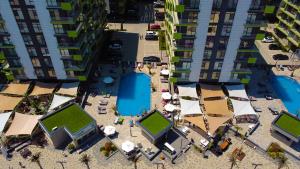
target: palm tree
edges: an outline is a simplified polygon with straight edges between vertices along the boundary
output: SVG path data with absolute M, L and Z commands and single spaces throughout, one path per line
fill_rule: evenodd
M 80 159 L 80 162 L 86 165 L 88 169 L 90 168 L 88 163 L 92 160 L 91 159 L 89 155 L 85 154 L 83 154 Z
M 235 153 L 231 153 L 229 156 L 229 160 L 231 164 L 231 165 L 230 169 L 233 169 L 234 166 L 238 166 L 237 163 L 237 157 Z
M 30 159 L 31 162 L 33 162 L 37 163 L 40 168 L 40 169 L 44 169 L 43 168 L 41 165 L 40 160 L 41 154 L 42 153 L 38 152 L 34 154 L 33 154 L 31 158 Z
M 288 165 L 288 160 L 287 162 L 288 158 L 283 155 L 279 157 L 278 160 L 278 169 L 280 169 L 284 167 L 289 168 Z
M 141 156 L 135 156 L 135 158 L 134 156 L 132 160 L 134 164 L 134 169 L 137 169 L 137 162 L 139 162 L 139 157 Z
M 151 65 L 149 64 L 147 64 L 148 71 L 150 75 L 152 74 L 151 71 Z

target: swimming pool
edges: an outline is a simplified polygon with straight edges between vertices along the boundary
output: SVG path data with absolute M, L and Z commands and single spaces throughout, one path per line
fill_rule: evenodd
M 151 102 L 150 100 L 151 98 L 151 78 L 147 75 L 143 73 L 130 73 L 123 76 L 122 77 L 120 83 L 118 92 L 117 105 L 117 109 L 121 116 L 133 116 L 140 115 L 145 111 L 149 111 Z
M 283 102 L 285 106 L 291 114 L 297 115 L 297 111 L 300 111 L 300 84 L 295 80 L 286 76 L 274 76 L 272 79 L 272 84 L 278 96 Z

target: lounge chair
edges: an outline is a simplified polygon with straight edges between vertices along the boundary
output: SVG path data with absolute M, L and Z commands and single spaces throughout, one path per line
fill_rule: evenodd
M 98 114 L 107 114 L 107 113 L 106 109 L 103 109 L 99 110 L 98 108 Z
M 107 105 L 108 103 L 108 101 L 106 100 L 100 100 L 99 103 L 101 105 Z
M 253 106 L 253 108 L 255 111 L 256 112 L 262 112 L 262 109 L 259 107 Z
M 251 96 L 249 97 L 250 101 L 257 101 L 257 98 L 253 96 Z
M 114 124 L 118 124 L 119 118 L 120 117 L 116 117 L 114 121 Z
M 110 98 L 111 94 L 110 93 L 106 93 L 104 97 L 105 98 Z

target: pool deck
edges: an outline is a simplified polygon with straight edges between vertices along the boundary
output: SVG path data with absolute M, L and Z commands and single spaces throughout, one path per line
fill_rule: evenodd
M 139 127 L 135 126 L 130 129 L 129 122 L 131 119 L 135 122 L 137 120 L 137 116 L 132 119 L 130 116 L 124 116 L 124 120 L 123 125 L 115 125 L 114 122 L 116 117 L 112 108 L 112 107 L 116 105 L 118 89 L 122 72 L 121 68 L 112 68 L 116 73 L 110 73 L 111 65 L 101 65 L 102 68 L 102 72 L 98 82 L 91 85 L 91 90 L 99 92 L 95 97 L 89 95 L 87 102 L 92 104 L 90 106 L 86 105 L 85 110 L 96 120 L 97 124 L 105 126 L 110 125 L 116 127 L 117 135 L 111 139 L 118 147 L 121 147 L 121 144 L 127 140 L 128 140 L 136 144 L 138 143 L 142 143 L 143 149 L 151 147 L 154 152 L 159 150 L 148 140 L 141 134 L 141 130 Z M 160 83 L 160 74 L 161 66 L 157 66 L 157 68 L 151 71 L 155 73 L 151 78 L 152 83 L 157 87 L 157 91 L 151 93 L 151 109 L 157 108 L 158 110 L 162 111 L 163 109 L 161 102 L 161 89 L 168 89 L 168 83 Z M 100 99 L 106 99 L 110 102 L 107 106 L 107 114 L 98 114 L 97 109 Z M 117 77 L 113 85 L 108 87 L 103 83 L 101 78 L 101 77 L 109 76 Z M 104 95 L 100 94 L 108 91 L 112 92 L 110 98 L 104 98 Z M 145 65 L 141 72 L 148 73 L 148 69 Z M 135 70 L 136 72 L 140 72 L 139 70 Z

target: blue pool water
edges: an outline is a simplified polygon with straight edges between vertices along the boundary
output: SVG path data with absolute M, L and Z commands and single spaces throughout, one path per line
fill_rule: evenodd
M 149 76 L 143 73 L 131 73 L 123 76 L 121 79 L 118 92 L 117 105 L 117 109 L 121 116 L 132 116 L 141 115 L 144 111 L 148 111 L 150 110 L 151 88 L 151 80 Z
M 300 109 L 300 84 L 295 80 L 291 78 L 284 76 L 274 76 L 272 79 L 272 84 L 278 96 L 283 102 L 285 106 L 291 114 L 297 115 L 297 111 L 299 111 Z

